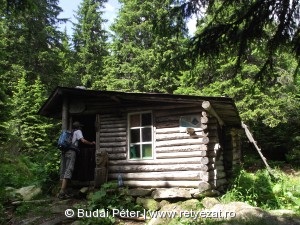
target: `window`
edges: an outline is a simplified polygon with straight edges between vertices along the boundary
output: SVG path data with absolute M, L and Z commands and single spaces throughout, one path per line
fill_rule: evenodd
M 150 112 L 141 112 L 143 113 L 139 113 L 129 114 L 128 118 L 129 128 L 129 159 L 149 159 L 153 158 L 153 150 L 152 146 L 153 146 L 152 142 L 153 138 L 152 117 L 152 113 Z

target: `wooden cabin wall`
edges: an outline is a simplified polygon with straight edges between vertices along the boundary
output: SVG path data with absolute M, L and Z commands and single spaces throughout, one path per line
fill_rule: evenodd
M 109 157 L 108 176 L 108 180 L 117 180 L 118 175 L 121 174 L 124 181 L 125 185 L 132 187 L 183 187 L 198 188 L 201 181 L 209 183 L 215 187 L 218 187 L 226 181 L 225 176 L 222 151 L 220 151 L 218 134 L 217 129 L 217 120 L 203 112 L 201 106 L 193 107 L 178 107 L 170 109 L 157 110 L 152 111 L 153 115 L 154 137 L 154 159 L 144 160 L 127 160 L 127 113 L 123 113 L 119 115 L 105 114 L 99 115 L 99 134 L 100 147 L 96 151 L 106 151 Z M 191 135 L 184 132 L 180 132 L 179 123 L 180 117 L 186 115 L 195 115 L 200 114 L 203 126 L 201 131 L 197 131 L 195 135 Z M 141 110 L 149 110 L 149 107 Z

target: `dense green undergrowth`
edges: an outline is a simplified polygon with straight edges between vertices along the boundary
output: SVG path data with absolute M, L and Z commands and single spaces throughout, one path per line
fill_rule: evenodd
M 289 209 L 294 211 L 300 214 L 300 176 L 288 175 L 278 169 L 272 171 L 273 175 L 270 175 L 266 169 L 262 169 L 252 173 L 245 170 L 241 169 L 234 180 L 233 180 L 232 184 L 228 190 L 220 199 L 224 202 L 239 201 L 247 203 L 253 206 L 257 206 L 266 210 L 279 209 Z

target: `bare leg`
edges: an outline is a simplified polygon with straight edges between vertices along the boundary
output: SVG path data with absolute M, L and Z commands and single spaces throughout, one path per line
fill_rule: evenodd
M 69 179 L 62 179 L 61 192 L 62 193 L 66 193 L 67 186 L 68 180 Z

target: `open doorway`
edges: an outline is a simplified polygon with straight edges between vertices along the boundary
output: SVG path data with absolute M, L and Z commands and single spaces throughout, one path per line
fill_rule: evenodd
M 83 182 L 92 181 L 94 180 L 94 173 L 96 164 L 95 161 L 95 146 L 86 145 L 81 143 L 79 146 L 80 150 L 80 154 L 77 154 L 74 170 L 72 180 L 77 181 Z M 95 141 L 96 134 L 95 131 L 95 115 L 82 115 L 80 116 L 73 116 L 73 121 L 78 121 L 84 125 L 82 129 L 83 137 L 88 140 L 91 141 Z

